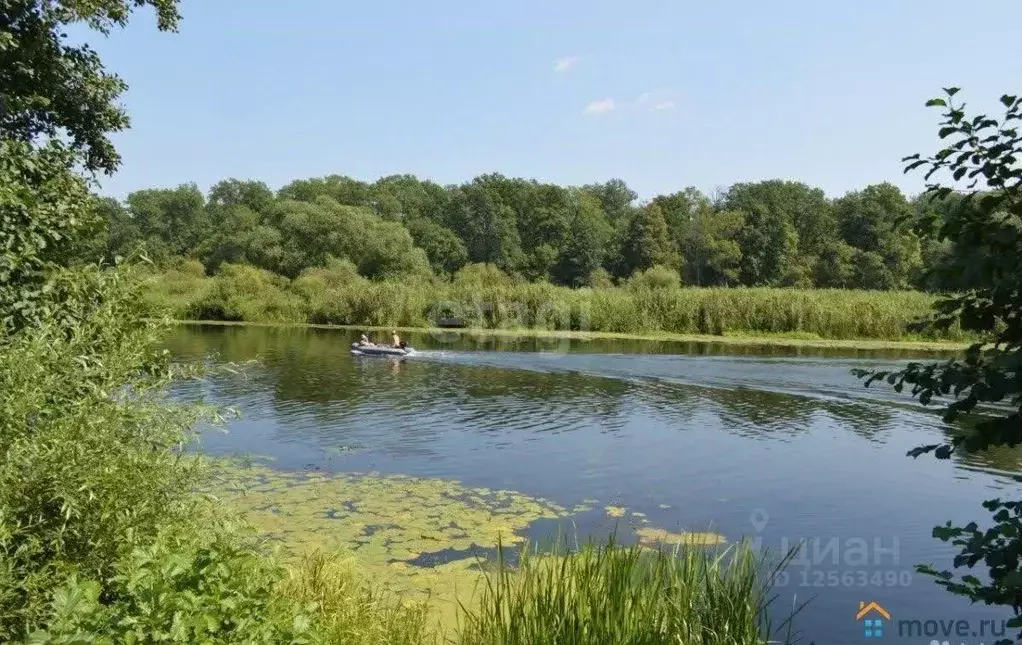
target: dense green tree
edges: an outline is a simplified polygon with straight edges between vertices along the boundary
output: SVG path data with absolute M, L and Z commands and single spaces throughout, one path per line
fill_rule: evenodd
M 504 271 L 516 273 L 524 266 L 525 258 L 512 206 L 500 202 L 492 189 L 495 182 L 486 178 L 480 178 L 470 184 L 461 187 L 455 191 L 448 214 L 452 227 L 465 242 L 471 262 L 494 264 Z
M 422 250 L 416 248 L 406 228 L 398 223 L 385 221 L 369 209 L 339 204 L 331 198 L 321 196 L 312 203 L 284 200 L 276 201 L 268 211 L 266 225 L 255 229 L 252 242 L 260 244 L 258 250 L 250 246 L 248 253 L 259 258 L 258 266 L 294 278 L 307 268 L 325 266 L 330 257 L 350 259 L 366 277 L 382 277 L 429 272 L 428 260 Z
M 246 181 L 235 179 L 227 179 L 219 182 L 211 188 L 208 199 L 208 203 L 211 209 L 227 208 L 237 206 L 243 206 L 256 212 L 261 212 L 268 208 L 274 199 L 274 194 L 265 183 L 257 181 Z M 212 217 L 213 223 L 217 222 L 217 217 Z
M 262 216 L 250 207 L 242 203 L 211 207 L 211 234 L 197 245 L 194 252 L 210 272 L 214 272 L 223 263 L 239 264 L 244 263 L 252 263 L 264 267 L 271 263 L 258 241 L 269 231 L 269 227 L 262 225 Z M 279 247 L 279 238 L 275 245 Z
M 84 230 L 91 229 L 96 210 L 85 179 L 69 170 L 73 157 L 72 152 L 55 142 L 35 151 L 27 142 L 0 140 L 0 247 L 3 251 L 0 255 L 0 345 L 4 334 L 38 322 L 54 313 L 47 303 L 47 292 L 51 287 L 48 270 L 65 263 L 74 239 Z
M 575 208 L 572 202 L 572 197 L 568 190 L 556 185 L 534 183 L 523 187 L 527 199 L 522 205 L 524 209 L 517 213 L 517 224 L 526 258 L 524 275 L 532 279 L 547 279 L 566 244 L 572 227 L 573 212 Z
M 143 248 L 158 261 L 180 252 L 200 257 L 212 273 L 222 262 L 251 264 L 292 275 L 319 265 L 327 255 L 348 258 L 358 265 L 362 253 L 404 247 L 402 229 L 411 236 L 413 253 L 420 249 L 434 272 L 450 274 L 469 262 L 491 263 L 522 278 L 578 285 L 589 283 L 595 261 L 621 279 L 659 262 L 680 271 L 685 284 L 901 289 L 916 286 L 933 290 L 952 290 L 981 277 L 971 275 L 974 266 L 955 241 L 923 240 L 896 224 L 918 210 L 946 219 L 965 206 L 957 198 L 926 196 L 911 204 L 894 186 L 881 184 L 827 202 L 820 191 L 792 182 L 774 181 L 735 185 L 715 203 L 694 188 L 654 197 L 645 207 L 634 206 L 634 193 L 620 180 L 573 189 L 490 173 L 463 185 L 445 187 L 407 175 L 388 176 L 370 185 L 340 176 L 294 181 L 274 195 L 264 183 L 229 179 L 214 186 L 204 207 L 195 187 L 142 191 L 132 196 L 127 210 L 103 201 L 100 208 L 110 231 L 99 231 L 90 246 L 84 244 L 75 257 L 93 256 L 106 238 L 109 258 Z M 280 217 L 281 203 L 307 214 L 297 203 L 322 208 L 324 203 L 358 209 L 357 226 L 338 224 L 336 214 L 299 222 Z M 394 271 L 422 271 L 418 259 Z M 381 232 L 386 234 L 376 243 L 366 237 Z M 342 246 L 336 236 L 354 236 Z M 402 228 L 378 228 L 385 221 Z
M 586 185 L 583 190 L 596 197 L 600 202 L 608 218 L 616 225 L 622 225 L 630 220 L 634 207 L 634 203 L 638 196 L 622 179 L 613 179 L 601 184 Z
M 601 204 L 595 197 L 585 192 L 579 192 L 575 197 L 574 213 L 571 220 L 568 238 L 559 255 L 553 275 L 557 282 L 571 286 L 581 286 L 589 284 L 594 273 L 601 270 L 606 254 L 606 248 L 613 235 L 613 229 L 604 212 Z
M 126 200 L 128 212 L 141 237 L 147 251 L 157 258 L 188 254 L 210 233 L 204 195 L 194 184 L 186 184 L 174 189 L 147 189 L 131 193 Z
M 659 205 L 652 203 L 636 211 L 630 221 L 622 243 L 621 255 L 625 273 L 629 275 L 637 271 L 642 271 L 658 265 L 676 268 L 680 262 L 678 251 L 671 238 L 663 212 Z
M 434 271 L 441 274 L 450 274 L 462 267 L 468 262 L 468 252 L 464 243 L 456 233 L 434 220 L 424 217 L 417 217 L 407 222 L 407 227 L 416 246 L 420 248 L 425 252 Z
M 690 282 L 699 285 L 730 285 L 738 282 L 742 256 L 740 238 L 745 222 L 744 212 L 736 211 L 716 211 L 706 205 L 700 207 L 689 224 L 683 243 L 684 263 L 688 273 Z
M 693 187 L 689 187 L 681 191 L 667 195 L 659 195 L 653 198 L 652 203 L 660 207 L 664 215 L 672 241 L 687 262 L 690 255 L 687 248 L 688 244 L 692 241 L 691 230 L 695 221 L 714 209 L 709 198 Z M 698 283 L 696 277 L 692 275 L 692 281 Z
M 377 213 L 386 218 L 401 221 L 417 218 L 426 218 L 441 222 L 449 200 L 448 190 L 432 182 L 420 180 L 414 176 L 405 174 L 388 176 L 380 179 L 370 186 L 370 191 Z
M 861 191 L 849 193 L 834 202 L 834 209 L 838 227 L 843 241 L 860 251 L 855 258 L 855 276 L 849 285 L 859 288 L 890 289 L 906 288 L 918 276 L 922 262 L 921 251 L 917 236 L 898 225 L 912 218 L 914 208 L 898 188 L 888 183 L 868 187 Z
M 811 188 L 801 183 L 776 180 L 733 185 L 723 197 L 722 207 L 727 210 L 736 210 L 745 213 L 746 220 L 742 243 L 742 262 L 741 277 L 744 284 L 762 285 L 792 283 L 793 276 L 803 279 L 824 249 L 836 236 L 835 224 L 830 204 L 821 190 Z
M 855 267 L 854 263 L 857 250 L 842 240 L 838 239 L 829 244 L 824 246 L 814 268 L 814 278 L 817 286 L 831 288 L 846 288 L 852 286 L 855 280 Z
M 10 0 L 0 11 L 0 246 L 5 250 L 0 256 L 0 324 L 9 332 L 48 318 L 60 317 L 51 270 L 83 256 L 92 243 L 104 236 L 94 228 L 101 218 L 85 178 L 75 170 L 112 172 L 120 162 L 108 136 L 127 127 L 129 120 L 117 100 L 125 88 L 121 80 L 105 71 L 98 56 L 86 45 L 70 41 L 67 27 L 77 22 L 105 33 L 125 24 L 132 9 L 149 5 L 157 10 L 159 29 L 174 29 L 177 23 L 176 0 L 150 0 L 87 2 L 80 0 Z
M 328 197 L 340 204 L 352 206 L 373 206 L 374 199 L 371 187 L 365 183 L 348 177 L 337 175 L 333 175 L 322 178 L 317 178 L 294 181 L 278 191 L 278 197 L 288 200 L 308 202 L 312 202 L 321 197 Z
M 921 234 L 955 242 L 974 267 L 963 292 L 947 296 L 938 303 L 934 317 L 921 326 L 943 328 L 957 324 L 981 338 L 962 358 L 936 363 L 912 363 L 900 371 L 856 372 L 870 383 L 885 380 L 899 392 L 906 388 L 922 403 L 945 402 L 945 420 L 951 422 L 986 405 L 982 413 L 957 429 L 949 443 L 926 445 L 910 451 L 911 457 L 931 452 L 945 460 L 957 451 L 980 451 L 999 445 L 1015 446 L 1022 443 L 1022 279 L 1022 139 L 1019 128 L 1022 123 L 1022 98 L 1006 95 L 1000 99 L 1006 110 L 1002 120 L 980 115 L 969 118 L 954 98 L 959 90 L 950 87 L 945 97 L 928 102 L 944 109 L 939 137 L 950 140 L 934 157 L 909 156 L 907 169 L 927 168 L 926 177 L 951 178 L 928 184 L 927 192 L 939 201 L 947 199 L 964 187 L 961 197 L 968 207 L 950 209 L 941 215 L 934 213 L 916 223 Z M 976 602 L 1008 608 L 1016 614 L 1008 626 L 1022 627 L 1022 537 L 1022 502 L 993 499 L 983 504 L 993 515 L 993 525 L 983 530 L 975 521 L 963 527 L 951 524 L 934 529 L 934 536 L 961 549 L 954 561 L 955 568 L 986 565 L 986 576 L 969 574 L 956 578 L 951 571 L 939 571 L 929 565 L 918 567 L 948 590 Z M 1011 638 L 998 643 L 1016 642 Z
M 108 136 L 128 127 L 128 116 L 117 100 L 127 87 L 117 76 L 106 72 L 97 54 L 87 45 L 74 42 L 69 38 L 67 26 L 80 22 L 103 33 L 125 25 L 131 11 L 137 7 L 150 6 L 155 9 L 160 30 L 175 30 L 178 21 L 177 0 L 6 0 L 0 15 L 0 131 L 3 137 L 30 143 L 52 138 L 65 139 L 71 151 L 88 171 L 113 172 L 120 160 Z

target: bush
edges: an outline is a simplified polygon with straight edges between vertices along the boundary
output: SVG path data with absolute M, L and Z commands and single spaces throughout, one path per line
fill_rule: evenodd
M 656 265 L 644 271 L 637 272 L 628 280 L 628 286 L 634 290 L 655 289 L 667 289 L 678 288 L 681 284 L 680 274 L 676 271 L 667 267 L 660 265 Z
M 338 260 L 331 257 L 325 268 L 306 269 L 292 284 L 290 288 L 304 300 L 309 323 L 318 324 L 350 324 L 352 317 L 352 310 L 347 296 L 350 289 L 365 289 L 369 281 L 359 275 L 357 267 L 348 259 Z
M 178 373 L 161 347 L 163 326 L 137 319 L 140 282 L 124 271 L 94 271 L 63 274 L 52 290 L 74 314 L 63 327 L 56 319 L 0 340 L 0 641 L 57 644 L 144 642 L 207 643 L 359 642 L 366 643 L 428 643 L 424 609 L 404 606 L 374 592 L 333 558 L 314 556 L 293 567 L 268 554 L 214 501 L 196 494 L 210 487 L 203 458 L 183 456 L 183 449 L 194 437 L 194 424 L 211 413 L 200 407 L 173 404 L 164 399 L 164 389 Z
M 0 640 L 19 639 L 27 627 L 44 622 L 51 595 L 77 575 L 104 580 L 114 575 L 115 564 L 125 552 L 152 539 L 159 527 L 189 517 L 193 500 L 189 493 L 196 463 L 179 461 L 178 448 L 191 437 L 190 428 L 202 412 L 194 408 L 179 408 L 163 403 L 158 394 L 169 374 L 164 351 L 158 348 L 158 327 L 136 320 L 137 293 L 121 272 L 94 272 L 66 278 L 75 285 L 73 301 L 92 310 L 67 328 L 51 322 L 9 338 L 0 347 L 0 529 Z
M 288 282 L 285 278 L 254 267 L 243 265 L 224 264 L 211 281 L 203 296 L 190 304 L 188 314 L 189 319 L 206 320 L 278 322 L 307 322 L 307 312 L 301 299 L 287 290 Z
M 112 576 L 104 581 L 73 576 L 54 592 L 46 628 L 31 635 L 34 642 L 57 645 L 81 643 L 86 634 L 90 642 L 130 643 L 136 642 L 195 643 L 281 643 L 308 642 L 314 634 L 312 619 L 295 598 L 278 593 L 277 588 L 283 572 L 271 559 L 235 544 L 230 536 L 216 536 L 207 543 L 200 542 L 193 533 L 186 536 L 164 537 L 151 545 L 136 548 L 119 561 Z

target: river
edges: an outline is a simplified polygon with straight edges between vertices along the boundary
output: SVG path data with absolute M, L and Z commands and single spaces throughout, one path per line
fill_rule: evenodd
M 810 600 L 795 622 L 807 643 L 861 643 L 864 625 L 854 617 L 861 602 L 878 602 L 897 620 L 980 620 L 1008 618 L 1005 614 L 958 600 L 912 569 L 917 562 L 949 567 L 954 550 L 931 537 L 932 526 L 988 519 L 979 502 L 1015 490 L 1009 475 L 1022 471 L 1022 451 L 1006 450 L 939 461 L 930 456 L 906 458 L 909 448 L 942 440 L 948 430 L 938 415 L 881 385 L 867 389 L 848 372 L 854 367 L 897 366 L 912 357 L 888 352 L 851 352 L 669 343 L 411 335 L 408 340 L 421 353 L 404 361 L 351 356 L 348 349 L 355 333 L 339 330 L 195 326 L 176 329 L 168 344 L 176 356 L 189 360 L 216 353 L 217 360 L 244 363 L 239 372 L 176 387 L 177 396 L 236 407 L 241 417 L 203 435 L 202 450 L 215 455 L 270 456 L 273 470 L 326 473 L 371 472 L 459 482 L 469 488 L 512 491 L 574 511 L 567 520 L 538 519 L 523 530 L 539 541 L 568 526 L 579 536 L 599 539 L 614 531 L 627 542 L 636 526 L 719 533 L 731 541 L 746 535 L 771 554 L 804 541 L 802 555 L 776 584 L 775 613 Z M 442 562 L 449 553 L 439 548 L 433 560 L 416 552 L 415 567 Z M 991 637 L 951 641 L 993 642 Z M 930 643 L 930 637 L 899 640 Z

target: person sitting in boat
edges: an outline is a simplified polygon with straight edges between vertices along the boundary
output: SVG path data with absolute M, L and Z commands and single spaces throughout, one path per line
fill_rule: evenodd
M 392 330 L 392 342 L 394 348 L 402 348 L 402 344 L 401 340 L 396 331 L 397 330 Z
M 375 346 L 375 344 L 370 341 L 366 333 L 362 333 L 360 339 L 359 344 L 363 346 Z

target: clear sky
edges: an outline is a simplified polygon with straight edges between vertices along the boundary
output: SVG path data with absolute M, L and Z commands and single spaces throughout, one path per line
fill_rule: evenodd
M 409 172 L 442 183 L 460 183 L 486 171 L 573 185 L 621 177 L 644 198 L 692 185 L 708 192 L 741 181 L 780 177 L 804 181 L 834 196 L 885 179 L 918 193 L 922 178 L 902 175 L 901 156 L 936 150 L 937 111 L 922 106 L 945 85 L 960 85 L 969 104 L 991 108 L 1002 93 L 1022 91 L 1022 3 L 1017 0 L 801 0 L 692 2 L 688 0 L 523 0 L 349 1 L 335 0 L 184 0 L 180 34 L 159 34 L 149 12 L 139 12 L 126 32 L 90 39 L 109 67 L 131 85 L 125 99 L 134 127 L 115 138 L 125 164 L 116 176 L 104 181 L 104 192 L 121 197 L 138 188 L 194 182 L 204 189 L 223 178 L 259 179 L 276 189 L 293 179 L 343 173 L 363 180 Z

